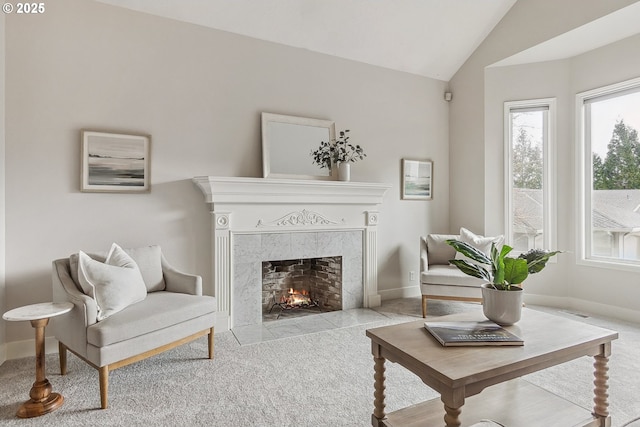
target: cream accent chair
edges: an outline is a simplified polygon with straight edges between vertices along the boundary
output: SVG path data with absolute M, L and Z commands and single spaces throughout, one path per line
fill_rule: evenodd
M 460 235 L 431 234 L 420 237 L 420 263 L 421 273 L 420 277 L 422 298 L 422 317 L 427 317 L 427 299 L 482 302 L 481 285 L 486 282 L 481 279 L 469 276 L 462 272 L 454 265 L 449 264 L 449 260 L 454 259 L 456 255 L 456 250 L 445 242 L 449 239 L 460 240 Z
M 52 327 L 59 344 L 60 369 L 63 376 L 67 372 L 67 349 L 99 371 L 101 409 L 108 407 L 108 380 L 110 371 L 147 358 L 204 336 L 208 335 L 208 359 L 214 359 L 214 337 L 215 297 L 202 295 L 202 280 L 200 276 L 182 273 L 168 264 L 157 245 L 150 247 L 124 250 L 137 262 L 147 289 L 146 299 L 129 306 L 101 321 L 97 321 L 97 301 L 83 293 L 77 277 L 77 255 L 52 261 L 53 297 L 54 302 L 70 301 L 75 305 L 70 313 L 52 320 Z M 103 254 L 89 254 L 93 259 L 104 262 L 105 258 Z

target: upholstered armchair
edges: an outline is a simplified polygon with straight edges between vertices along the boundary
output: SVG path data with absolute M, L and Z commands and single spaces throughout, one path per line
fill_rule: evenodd
M 420 265 L 421 271 L 420 282 L 422 297 L 422 316 L 426 317 L 428 299 L 476 302 L 482 302 L 481 285 L 487 281 L 466 275 L 455 266 L 448 262 L 458 256 L 454 248 L 447 244 L 446 240 L 451 239 L 460 240 L 468 243 L 489 255 L 492 242 L 501 247 L 504 240 L 503 236 L 487 237 L 477 235 L 462 227 L 459 235 L 447 234 L 431 234 L 420 237 Z
M 70 301 L 75 305 L 70 313 L 52 322 L 52 328 L 59 343 L 60 370 L 63 376 L 67 373 L 67 349 L 99 371 L 100 398 L 103 409 L 108 407 L 108 380 L 110 371 L 144 359 L 207 335 L 208 339 L 208 357 L 212 360 L 214 353 L 214 337 L 215 297 L 202 296 L 202 281 L 200 276 L 182 273 L 169 265 L 158 246 L 123 250 L 118 247 L 114 256 L 114 246 L 106 257 L 102 254 L 87 255 L 81 252 L 70 257 L 52 261 L 53 298 L 55 302 Z

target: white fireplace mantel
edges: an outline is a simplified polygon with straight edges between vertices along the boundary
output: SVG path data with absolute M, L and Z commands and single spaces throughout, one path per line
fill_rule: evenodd
M 233 304 L 234 292 L 240 292 L 234 286 L 234 267 L 233 262 L 234 236 L 245 235 L 263 235 L 267 233 L 334 232 L 358 230 L 362 232 L 362 270 L 363 306 L 370 307 L 381 305 L 377 287 L 377 228 L 379 221 L 378 208 L 391 185 L 376 183 L 225 177 L 199 176 L 192 179 L 202 192 L 212 215 L 212 257 L 213 285 L 218 307 L 218 319 L 215 330 L 222 331 L 234 327 Z
M 391 185 L 376 183 L 312 180 L 298 180 L 276 179 L 200 176 L 193 178 L 194 183 L 200 188 L 204 195 L 206 203 L 221 204 L 283 204 L 290 203 L 313 204 L 354 204 L 377 205 L 381 204 L 385 193 Z

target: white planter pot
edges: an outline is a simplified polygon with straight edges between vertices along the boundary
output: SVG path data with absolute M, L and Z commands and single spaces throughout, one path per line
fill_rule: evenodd
M 338 165 L 338 179 L 341 181 L 350 181 L 350 171 L 351 163 L 347 162 L 340 162 Z
M 484 315 L 490 320 L 500 325 L 511 325 L 519 321 L 521 317 L 523 294 L 523 288 L 512 286 L 512 290 L 508 291 L 496 290 L 489 284 L 482 284 L 483 308 Z

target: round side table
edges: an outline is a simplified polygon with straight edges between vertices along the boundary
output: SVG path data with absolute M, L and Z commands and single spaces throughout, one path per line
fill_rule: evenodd
M 63 404 L 64 400 L 63 396 L 58 393 L 52 393 L 52 387 L 45 375 L 45 348 L 44 344 L 45 338 L 44 332 L 50 318 L 64 314 L 68 312 L 73 308 L 73 304 L 69 302 L 63 303 L 44 303 L 34 304 L 13 309 L 3 314 L 3 319 L 10 321 L 30 321 L 35 330 L 36 372 L 36 379 L 29 393 L 30 399 L 21 405 L 16 415 L 21 418 L 28 418 L 40 416 L 48 413 L 58 408 Z

